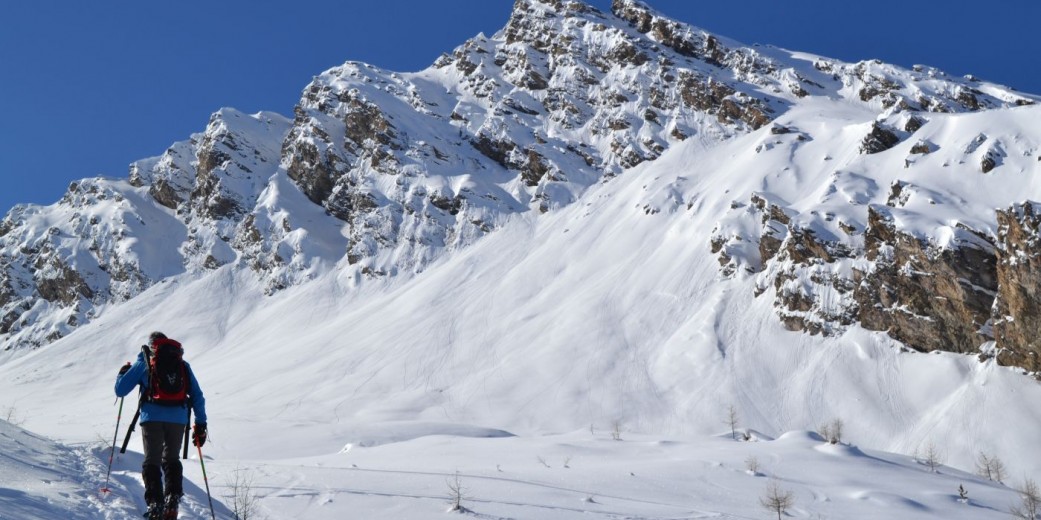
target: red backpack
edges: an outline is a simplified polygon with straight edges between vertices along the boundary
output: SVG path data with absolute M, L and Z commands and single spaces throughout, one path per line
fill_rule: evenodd
M 150 355 L 148 359 L 148 375 L 149 387 L 145 398 L 146 402 L 167 406 L 183 406 L 187 400 L 188 380 L 187 372 L 183 358 L 183 349 L 180 343 L 174 340 L 166 338 L 158 338 L 152 344 Z

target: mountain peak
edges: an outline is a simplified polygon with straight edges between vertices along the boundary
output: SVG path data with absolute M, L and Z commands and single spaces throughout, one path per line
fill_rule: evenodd
M 620 18 L 627 18 L 637 14 L 645 15 L 648 17 L 660 16 L 660 14 L 643 1 L 637 0 L 612 0 L 611 10 L 614 15 Z
M 580 0 L 516 0 L 512 11 L 513 15 L 520 13 L 535 13 L 563 15 L 570 15 L 591 12 L 600 12 L 596 8 Z

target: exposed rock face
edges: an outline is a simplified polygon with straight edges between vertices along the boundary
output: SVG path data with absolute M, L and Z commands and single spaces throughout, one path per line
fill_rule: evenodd
M 843 82 L 846 89 L 862 101 L 876 104 L 883 109 L 897 108 L 903 110 L 943 113 L 965 111 L 975 111 L 1028 103 L 1028 99 L 1017 96 L 1002 98 L 986 94 L 964 83 L 953 85 L 948 89 L 941 89 L 927 92 L 913 86 L 907 76 L 902 74 L 894 67 L 877 60 L 863 61 L 853 64 L 841 64 L 819 59 L 814 65 L 818 70 L 834 74 L 835 78 Z M 931 67 L 915 66 L 910 80 L 915 81 L 942 80 L 948 78 L 944 72 Z
M 74 304 L 80 297 L 88 299 L 93 298 L 93 292 L 76 271 L 72 269 L 62 261 L 49 253 L 40 254 L 34 267 L 36 275 L 35 281 L 40 295 L 44 300 L 66 305 Z
M 888 129 L 876 122 L 872 126 L 871 132 L 863 139 L 861 146 L 861 152 L 867 154 L 873 154 L 888 150 L 900 142 L 899 138 L 892 130 Z
M 1040 371 L 1041 347 L 1037 332 L 1041 327 L 1041 229 L 1041 207 L 1034 203 L 1019 204 L 996 213 L 999 230 L 996 240 L 985 233 L 966 228 L 952 246 L 939 248 L 900 230 L 884 206 L 868 207 L 867 228 L 858 235 L 863 248 L 851 248 L 838 241 L 823 241 L 813 232 L 799 227 L 785 209 L 756 195 L 749 206 L 762 225 L 759 237 L 712 240 L 712 251 L 719 254 L 724 275 L 734 275 L 738 267 L 725 248 L 758 247 L 759 264 L 747 266 L 750 272 L 761 273 L 757 296 L 773 288 L 778 316 L 788 329 L 828 335 L 839 334 L 852 324 L 884 332 L 915 350 L 978 353 L 986 341 L 995 341 L 998 363 Z
M 90 318 L 93 307 L 100 302 L 120 302 L 131 298 L 153 282 L 142 272 L 137 250 L 125 246 L 125 241 L 142 222 L 127 212 L 128 203 L 123 194 L 106 181 L 86 180 L 71 184 L 63 199 L 53 207 L 18 206 L 3 219 L 8 232 L 0 239 L 0 333 L 10 345 L 38 346 L 61 337 Z M 42 235 L 33 234 L 33 225 L 51 219 L 64 225 L 48 227 Z
M 989 320 L 992 305 L 998 288 L 995 273 L 995 253 L 985 237 L 979 236 L 979 242 L 952 249 L 934 249 L 913 236 L 900 232 L 882 208 L 868 208 L 869 227 L 865 232 L 865 257 L 876 265 L 870 271 L 858 272 L 854 279 L 856 289 L 853 294 L 858 320 L 865 328 L 882 331 L 916 349 L 925 351 L 942 350 L 963 353 L 976 352 L 986 338 L 979 332 Z
M 989 148 L 983 156 L 980 163 L 980 168 L 982 173 L 989 173 L 998 166 L 1001 165 L 1004 154 L 999 147 L 995 146 L 990 148 Z
M 1041 371 L 1041 279 L 1038 275 L 1041 270 L 1041 213 L 1036 203 L 1025 203 L 997 212 L 999 252 L 997 266 L 997 277 L 1001 291 L 994 308 L 993 325 L 994 335 L 998 349 L 998 361 L 1004 364 L 1020 366 L 1032 371 Z

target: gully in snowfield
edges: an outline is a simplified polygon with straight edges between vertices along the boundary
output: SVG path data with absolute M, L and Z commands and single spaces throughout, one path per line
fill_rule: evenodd
M 139 410 L 144 450 L 144 460 L 142 470 L 147 508 L 146 516 L 148 520 L 163 520 L 176 519 L 179 500 L 182 495 L 182 467 L 179 457 L 183 434 L 186 440 L 191 411 L 195 412 L 195 425 L 192 439 L 194 445 L 202 447 L 207 435 L 204 395 L 188 363 L 183 360 L 183 350 L 179 342 L 167 338 L 162 332 L 152 332 L 149 345 L 144 346 L 134 365 L 128 363 L 120 369 L 115 385 L 115 394 L 120 397 L 127 396 L 136 386 L 140 388 L 141 403 Z

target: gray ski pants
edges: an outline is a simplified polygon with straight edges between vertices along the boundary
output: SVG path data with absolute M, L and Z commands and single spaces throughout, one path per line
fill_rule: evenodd
M 142 465 L 146 502 L 152 503 L 164 499 L 163 487 L 166 495 L 182 496 L 182 467 L 179 457 L 185 428 L 184 424 L 161 422 L 149 422 L 141 424 L 141 428 L 144 448 L 144 460 Z M 160 467 L 165 484 L 159 479 Z

